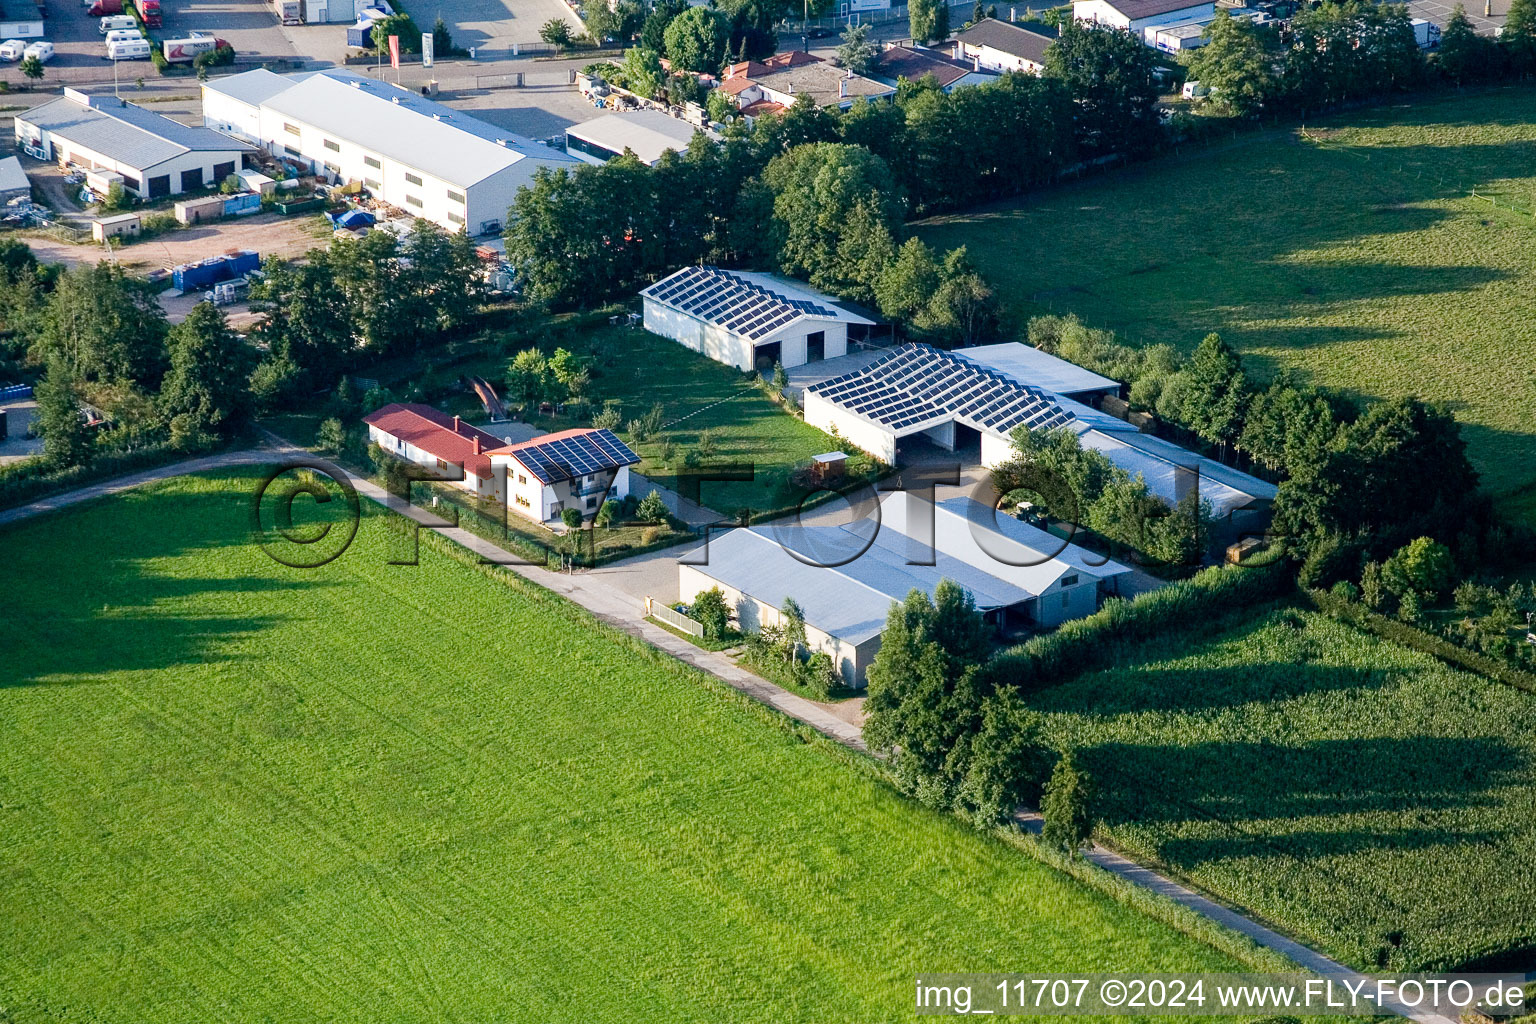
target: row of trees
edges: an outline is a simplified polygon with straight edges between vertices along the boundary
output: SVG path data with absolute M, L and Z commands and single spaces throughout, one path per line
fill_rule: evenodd
M 1450 412 L 1410 397 L 1376 402 L 1363 408 L 1281 374 L 1262 387 L 1246 373 L 1240 356 L 1217 335 L 1208 335 L 1187 360 L 1165 345 L 1136 350 L 1117 341 L 1111 332 L 1087 328 L 1074 317 L 1041 317 L 1029 324 L 1030 342 L 1068 360 L 1129 383 L 1131 403 L 1188 429 L 1223 456 L 1245 459 L 1279 478 L 1275 526 L 1312 565 L 1304 575 L 1310 583 L 1357 577 L 1364 561 L 1384 558 L 1416 536 L 1427 534 L 1449 544 L 1468 568 L 1494 542 L 1496 531 L 1486 499 L 1480 495 L 1458 426 Z
M 929 806 L 958 812 L 982 828 L 1006 821 L 1020 805 L 1044 802 L 1046 840 L 1073 850 L 1089 837 L 1092 782 L 1067 753 L 1057 757 L 1045 741 L 1041 716 L 1028 708 L 1016 689 L 995 687 L 978 668 L 991 655 L 992 631 L 964 589 L 946 579 L 929 595 L 914 589 L 903 604 L 892 607 L 877 655 L 868 670 L 868 693 L 863 735 L 871 750 L 886 756 L 898 788 Z
M 1419 86 L 1441 78 L 1457 84 L 1536 72 L 1536 0 L 1514 0 L 1498 40 L 1477 34 L 1459 3 L 1442 34 L 1438 51 L 1428 56 L 1418 47 L 1407 6 L 1360 0 L 1327 0 L 1314 8 L 1304 8 L 1283 28 L 1260 26 L 1220 11 L 1205 32 L 1206 45 L 1192 55 L 1189 75 L 1212 89 L 1211 101 L 1239 116 L 1290 111 L 1306 112 Z

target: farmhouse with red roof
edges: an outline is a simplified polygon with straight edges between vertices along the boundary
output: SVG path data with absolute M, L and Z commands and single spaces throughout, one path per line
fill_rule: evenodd
M 500 497 L 487 451 L 505 446 L 504 439 L 463 422 L 459 416 L 450 416 L 429 405 L 412 403 L 391 403 L 364 417 L 371 441 L 390 454 L 440 473 L 448 480 L 457 475 L 455 467 L 462 467 L 464 479 L 453 482 L 480 497 Z

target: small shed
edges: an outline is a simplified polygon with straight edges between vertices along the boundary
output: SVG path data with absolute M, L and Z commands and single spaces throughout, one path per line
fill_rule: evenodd
M 813 456 L 810 467 L 812 484 L 826 486 L 842 481 L 845 477 L 848 456 L 844 452 L 836 451 Z
M 269 176 L 253 169 L 245 169 L 236 173 L 246 189 L 263 196 L 273 193 L 276 188 L 276 181 Z
M 179 201 L 174 204 L 174 217 L 180 223 L 186 225 L 218 220 L 224 215 L 224 196 L 209 196 L 201 198 Z
M 18 198 L 30 198 L 31 193 L 30 182 L 17 157 L 11 156 L 0 160 L 0 206 Z
M 100 242 L 110 238 L 139 235 L 141 227 L 141 217 L 134 213 L 126 213 L 109 217 L 101 218 L 92 223 L 92 234 L 93 240 Z

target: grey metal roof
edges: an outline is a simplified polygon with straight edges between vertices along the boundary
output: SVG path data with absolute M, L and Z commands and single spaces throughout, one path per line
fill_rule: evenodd
M 1062 409 L 1053 395 L 955 355 L 923 344 L 908 344 L 860 370 L 807 386 L 806 391 L 896 431 L 923 429 L 923 425 L 953 419 L 965 425 L 1005 435 L 1021 425 L 1033 430 L 1061 426 L 1073 420 L 1072 414 Z
M 948 578 L 972 594 L 978 608 L 984 611 L 1029 601 L 1034 595 L 969 563 L 936 551 L 933 565 L 908 565 L 907 537 L 889 530 L 880 530 L 872 519 L 835 527 L 801 527 L 774 525 L 736 529 L 712 536 L 708 548 L 708 563 L 693 568 L 716 580 L 775 608 L 790 596 L 802 607 L 808 624 L 854 645 L 881 633 L 892 604 L 903 601 L 914 588 L 931 596 L 940 582 Z
M 1052 30 L 1042 24 L 1034 24 L 1032 29 L 991 18 L 979 21 L 955 35 L 956 40 L 972 46 L 983 46 L 1039 64 L 1044 64 L 1046 49 L 1057 39 Z
M 686 267 L 642 290 L 644 296 L 753 340 L 764 337 L 804 316 L 868 324 L 867 319 L 848 313 L 823 296 L 764 275 L 733 272 L 710 266 Z
M 468 187 L 510 167 L 526 163 L 530 179 L 536 165 L 576 166 L 575 158 L 397 86 L 341 69 L 286 76 L 288 87 L 269 94 L 259 102 L 263 108 L 292 117 L 325 133 L 452 184 Z M 266 78 L 233 88 L 256 96 L 272 86 Z
M 11 156 L 0 159 L 0 192 L 30 190 L 30 182 L 17 157 Z
M 191 151 L 226 152 L 247 152 L 254 147 L 207 128 L 188 126 L 157 113 L 110 97 L 91 97 L 88 105 L 71 96 L 65 96 L 18 115 L 17 120 L 58 136 L 68 142 L 102 154 L 130 167 L 147 169 Z
M 260 68 L 205 83 L 202 88 L 205 93 L 211 92 L 231 97 L 253 106 L 258 106 L 274 95 L 287 89 L 300 80 L 306 79 L 318 72 L 304 73 L 299 75 L 283 76 L 264 68 Z
M 875 57 L 870 69 L 872 76 L 878 79 L 894 81 L 903 78 L 915 82 L 931 74 L 941 87 L 948 86 L 969 74 L 979 73 L 969 64 L 939 53 L 915 47 L 897 45 L 888 47 Z M 994 72 L 980 71 L 982 75 L 992 76 Z
M 1060 395 L 1069 395 L 1086 392 L 1118 390 L 1120 383 L 1034 347 L 1017 341 L 954 350 L 954 354 L 1009 376 L 1022 383 Z
M 643 163 L 654 164 L 668 151 L 685 151 L 696 132 L 704 131 L 707 137 L 718 141 L 719 136 L 659 110 L 642 110 L 632 112 L 610 113 L 567 128 L 566 134 L 615 153 L 623 153 L 627 148 Z

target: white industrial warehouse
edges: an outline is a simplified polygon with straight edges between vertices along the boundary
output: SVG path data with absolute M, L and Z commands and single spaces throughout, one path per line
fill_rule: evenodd
M 208 128 L 190 126 L 112 96 L 91 96 L 67 87 L 62 97 L 17 115 L 14 130 L 18 145 L 35 158 L 118 174 L 126 191 L 148 200 L 214 186 L 241 168 L 244 155 L 254 151 L 252 146 Z
M 536 169 L 569 167 L 578 162 L 571 156 L 421 96 L 411 90 L 344 70 L 327 70 L 283 76 L 261 68 L 203 84 L 204 123 L 259 144 L 275 155 L 335 181 L 360 184 L 379 200 L 453 230 L 475 235 L 498 231 L 519 187 L 531 183 Z
M 919 343 L 899 347 L 860 369 L 806 387 L 804 401 L 806 423 L 840 435 L 887 464 L 899 464 L 902 447 L 915 439 L 952 451 L 968 450 L 979 439 L 979 464 L 990 469 L 1013 458 L 1011 435 L 1021 427 L 1034 431 L 1062 428 L 1075 432 L 1084 448 L 1096 449 L 1132 476 L 1140 474 L 1153 494 L 1174 505 L 1196 488 L 1218 519 L 1240 511 L 1261 511 L 1275 498 L 1276 486 L 1136 429 L 1086 403 L 1116 387 L 1115 382 L 1024 344 L 1012 343 L 946 352 Z
M 1104 595 L 1118 592 L 1120 578 L 1132 571 L 964 496 L 926 506 L 915 495 L 897 492 L 883 498 L 879 515 L 841 526 L 801 527 L 769 525 L 735 529 L 713 536 L 705 548 L 679 563 L 679 595 L 688 604 L 702 592 L 718 586 L 744 632 L 780 623 L 784 600 L 793 599 L 804 613 L 808 648 L 828 655 L 848 686 L 863 687 L 891 607 L 917 589 L 932 596 L 939 583 L 947 579 L 966 589 L 988 621 L 1001 631 L 1023 624 L 1049 628 L 1096 611 Z M 928 535 L 924 505 L 932 512 L 932 547 L 920 538 Z
M 745 371 L 770 370 L 777 362 L 787 368 L 846 354 L 850 337 L 863 337 L 874 322 L 839 305 L 835 300 L 801 284 L 772 275 L 699 266 L 685 268 L 642 290 L 645 328 L 713 359 Z
M 712 141 L 718 141 L 720 137 L 716 132 L 702 128 L 658 109 L 609 113 L 567 128 L 565 132 L 567 152 L 586 163 L 601 164 L 628 151 L 646 166 L 655 166 L 667 152 L 685 152 L 696 133 L 701 132 Z

